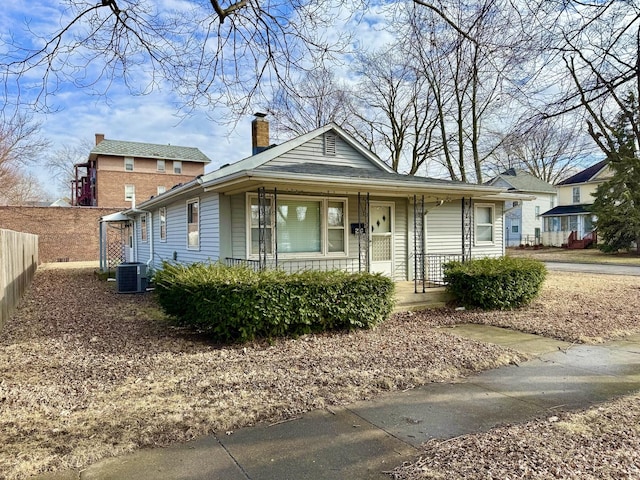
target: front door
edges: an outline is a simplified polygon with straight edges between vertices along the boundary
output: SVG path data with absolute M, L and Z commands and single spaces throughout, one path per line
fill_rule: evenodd
M 393 253 L 394 237 L 394 203 L 383 203 L 371 202 L 370 207 L 370 224 L 371 234 L 370 239 L 371 243 L 370 256 L 370 271 L 373 273 L 380 273 L 391 278 L 393 277 L 393 261 L 394 257 Z

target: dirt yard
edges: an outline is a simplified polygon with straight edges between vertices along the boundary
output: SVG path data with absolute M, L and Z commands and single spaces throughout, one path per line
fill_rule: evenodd
M 397 315 L 374 331 L 320 335 L 235 346 L 216 345 L 199 336 L 172 326 L 157 309 L 151 295 L 117 295 L 113 284 L 97 280 L 91 270 L 40 270 L 20 307 L 0 333 L 0 478 L 15 479 L 46 471 L 84 466 L 105 457 L 126 453 L 145 446 L 164 445 L 210 433 L 221 433 L 261 421 L 279 421 L 309 410 L 371 398 L 384 391 L 405 389 L 429 382 L 447 381 L 475 371 L 524 360 L 519 353 L 461 338 L 437 326 L 468 322 L 490 323 L 575 341 L 596 341 L 640 331 L 639 278 L 550 273 L 541 297 L 529 308 L 513 312 L 480 313 L 449 310 Z M 477 442 L 479 454 L 499 445 L 510 432 L 498 432 L 497 436 L 455 441 Z M 396 478 L 440 478 L 439 476 L 415 476 L 419 463 L 395 472 Z M 637 398 L 623 407 L 630 412 L 640 410 Z M 524 435 L 540 438 L 536 428 L 524 426 Z M 512 474 L 492 478 L 513 478 L 523 476 Z

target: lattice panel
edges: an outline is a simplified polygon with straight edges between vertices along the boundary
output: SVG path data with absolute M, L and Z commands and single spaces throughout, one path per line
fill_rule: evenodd
M 371 249 L 372 261 L 387 261 L 391 260 L 391 256 L 392 236 L 372 236 L 372 247 Z

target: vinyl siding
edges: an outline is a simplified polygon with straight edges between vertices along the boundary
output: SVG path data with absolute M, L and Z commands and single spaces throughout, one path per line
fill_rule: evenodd
M 319 163 L 353 167 L 374 170 L 379 169 L 360 153 L 338 136 L 336 138 L 336 156 L 328 156 L 324 155 L 324 136 L 321 135 L 300 146 L 293 149 L 277 158 L 270 161 L 265 165 L 272 166 L 285 166 L 302 163 Z
M 141 235 L 142 232 L 141 227 L 141 219 L 142 215 L 138 215 L 136 218 L 135 232 L 136 244 L 136 258 L 135 256 L 137 262 L 147 263 L 149 259 L 150 255 L 150 243 L 151 229 L 150 214 L 147 218 L 147 240 L 143 242 Z
M 462 215 L 461 200 L 457 199 L 434 208 L 426 214 L 426 254 L 462 254 Z M 487 256 L 494 257 L 504 255 L 503 238 L 503 202 L 490 202 L 474 201 L 474 204 L 494 204 L 494 241 L 490 244 L 477 244 L 473 241 L 471 247 L 471 257 L 483 257 Z M 475 221 L 473 217 L 472 222 L 475 236 Z
M 187 248 L 187 223 L 186 216 L 187 202 L 193 198 L 179 200 L 166 206 L 167 210 L 166 241 L 160 241 L 160 232 L 159 209 L 153 211 L 154 256 L 153 263 L 154 268 L 160 268 L 163 260 L 170 261 L 176 260 L 181 263 L 190 263 L 202 261 L 218 261 L 220 249 L 219 208 L 219 200 L 217 192 L 200 196 L 199 215 L 199 228 L 200 250 L 191 250 Z

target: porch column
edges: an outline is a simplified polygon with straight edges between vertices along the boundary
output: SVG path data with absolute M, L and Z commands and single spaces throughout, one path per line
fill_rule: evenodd
M 473 203 L 471 197 L 467 198 L 463 197 L 461 201 L 462 217 L 462 253 L 463 261 L 471 260 L 471 250 L 473 242 Z

